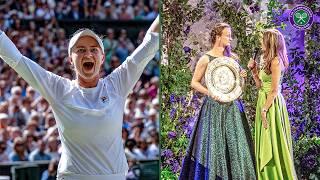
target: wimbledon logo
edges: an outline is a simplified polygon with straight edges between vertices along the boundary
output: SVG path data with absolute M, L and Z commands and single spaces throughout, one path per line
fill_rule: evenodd
M 313 14 L 312 10 L 308 7 L 303 5 L 299 5 L 297 6 L 291 10 L 289 18 L 290 19 L 290 23 L 296 28 L 302 30 L 309 28 L 312 25 L 313 21 Z

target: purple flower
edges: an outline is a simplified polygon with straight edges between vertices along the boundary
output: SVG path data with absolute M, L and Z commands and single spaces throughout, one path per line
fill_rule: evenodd
M 172 164 L 171 168 L 174 173 L 177 173 L 179 171 L 180 167 L 180 165 L 177 160 L 174 160 L 171 162 Z
M 186 26 L 188 27 L 183 31 L 186 37 L 189 33 L 190 31 L 190 26 Z
M 194 123 L 192 123 L 194 122 L 190 123 L 186 130 L 188 131 L 186 133 L 188 138 L 190 138 L 191 135 L 193 131 Z
M 299 130 L 303 132 L 306 124 L 306 121 L 302 121 L 304 122 L 300 123 L 299 128 Z
M 320 56 L 320 52 L 318 51 L 314 51 L 313 53 L 313 57 L 316 58 Z
M 188 132 L 187 131 L 189 125 L 187 123 L 183 125 L 182 128 L 184 131 L 184 132 Z
M 312 170 L 315 166 L 316 168 L 317 163 L 316 160 L 316 156 L 314 155 L 307 155 L 302 159 L 301 163 L 301 167 L 304 167 L 306 171 L 307 170 Z
M 174 118 L 176 112 L 176 108 L 172 108 L 170 111 L 170 117 L 171 119 Z
M 170 97 L 170 103 L 174 103 L 175 102 L 175 98 L 174 94 L 171 94 Z
M 249 8 L 252 14 L 254 12 L 254 8 L 255 7 L 251 6 Z
M 256 12 L 260 11 L 260 8 L 258 4 L 255 4 L 254 9 Z
M 252 13 L 257 12 L 261 9 L 260 8 L 258 4 L 251 4 L 249 7 L 249 8 L 251 12 Z
M 176 132 L 171 131 L 168 133 L 168 137 L 169 139 L 173 139 L 177 136 Z
M 315 131 L 316 134 L 319 138 L 320 136 L 320 127 L 318 127 Z
M 189 124 L 194 122 L 195 121 L 195 117 L 193 116 L 194 117 L 189 117 L 187 120 L 187 121 Z
M 162 151 L 161 156 L 163 156 L 167 158 L 169 158 L 173 156 L 173 152 L 169 149 L 165 149 L 167 150 Z
M 180 99 L 181 104 L 184 106 L 186 105 L 186 99 L 183 95 Z
M 195 93 L 194 95 L 193 93 L 192 100 L 190 101 L 194 101 L 198 99 L 198 95 Z
M 187 53 L 191 52 L 191 48 L 187 46 L 186 45 L 183 49 L 185 53 Z

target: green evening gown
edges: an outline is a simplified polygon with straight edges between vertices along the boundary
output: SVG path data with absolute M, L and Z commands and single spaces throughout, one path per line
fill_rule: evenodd
M 258 100 L 256 109 L 255 130 L 255 150 L 256 164 L 258 179 L 263 180 L 288 180 L 297 179 L 294 167 L 293 155 L 292 150 L 292 142 L 289 118 L 288 119 L 288 114 L 285 101 L 281 93 L 277 95 L 267 113 L 267 118 L 269 127 L 267 129 L 263 128 L 261 114 L 262 108 L 266 101 L 268 93 L 271 91 L 271 75 L 266 74 L 264 70 L 261 70 L 259 74 L 262 83 L 262 87 L 259 91 Z
M 244 105 L 238 100 L 223 104 L 218 102 L 207 96 L 206 96 L 204 100 L 198 117 L 193 128 L 193 132 L 190 138 L 190 142 L 183 162 L 179 179 L 182 180 L 256 180 L 256 174 L 254 164 L 253 144 L 249 127 L 244 111 Z M 208 55 L 210 61 L 214 61 L 216 57 Z

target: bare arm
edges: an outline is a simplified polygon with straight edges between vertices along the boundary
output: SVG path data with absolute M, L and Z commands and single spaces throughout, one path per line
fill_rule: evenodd
M 252 59 L 251 58 L 248 64 L 248 68 L 251 69 L 252 75 L 254 79 L 256 86 L 258 89 L 261 88 L 261 81 L 259 77 L 259 72 L 256 62 Z
M 272 60 L 271 65 L 271 91 L 268 93 L 266 102 L 264 106 L 262 107 L 267 110 L 271 107 L 271 106 L 275 98 L 278 94 L 279 93 L 279 89 L 281 73 L 281 65 L 278 59 L 279 58 L 276 58 Z
M 252 74 L 257 88 L 260 89 L 261 87 L 261 81 L 259 77 L 259 70 L 255 70 L 257 71 L 252 71 Z
M 209 95 L 208 89 L 201 84 L 201 80 L 203 77 L 205 73 L 207 66 L 209 62 L 209 60 L 207 56 L 202 56 L 198 62 L 197 63 L 194 74 L 192 78 L 191 85 L 191 87 L 203 94 L 208 95 Z

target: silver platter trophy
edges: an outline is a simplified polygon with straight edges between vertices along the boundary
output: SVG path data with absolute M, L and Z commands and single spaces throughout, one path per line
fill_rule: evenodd
M 224 102 L 230 102 L 236 99 L 242 94 L 242 90 L 244 83 L 244 78 L 240 76 L 240 66 L 234 59 L 227 57 L 218 57 L 220 58 L 216 58 L 209 63 L 207 67 L 205 75 L 205 79 L 206 85 L 211 94 L 220 97 L 221 101 Z

